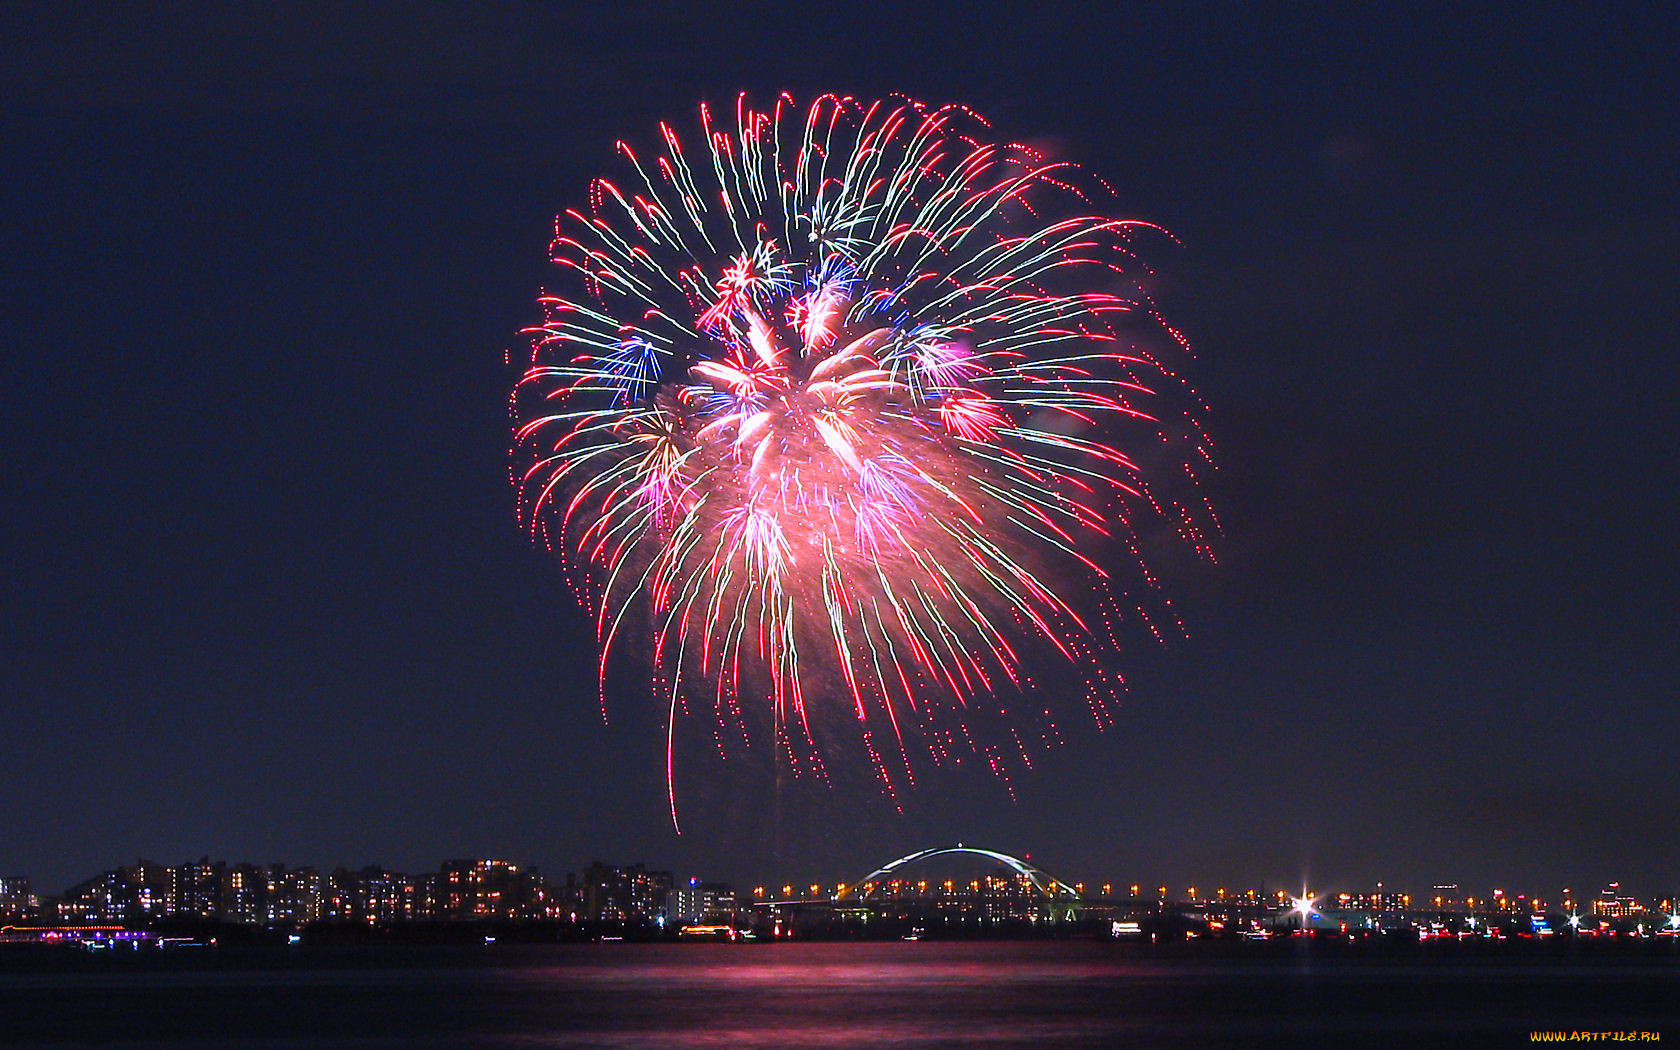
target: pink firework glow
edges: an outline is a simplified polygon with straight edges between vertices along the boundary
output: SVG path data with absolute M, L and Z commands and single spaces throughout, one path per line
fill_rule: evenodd
M 597 622 L 603 696 L 610 655 L 630 647 L 648 663 L 665 712 L 668 789 L 677 821 L 672 753 L 680 722 L 697 719 L 740 748 L 767 742 L 793 770 L 824 776 L 823 745 L 850 734 L 889 794 L 914 780 L 916 767 L 976 755 L 1001 777 L 1031 756 L 1018 732 L 999 744 L 970 729 L 976 711 L 1048 713 L 1031 695 L 1031 663 L 1047 652 L 1079 669 L 1090 716 L 1105 727 L 1120 679 L 1108 666 L 1120 621 L 1181 630 L 1139 552 L 1144 527 L 1163 522 L 1204 558 L 1217 521 L 1194 485 L 1212 456 L 1176 362 L 1189 352 L 1143 291 L 1139 243 L 1168 240 L 1155 225 L 1101 215 L 1102 184 L 1023 145 L 995 143 L 985 122 L 966 108 L 824 96 L 802 111 L 785 95 L 766 113 L 738 100 L 730 127 L 700 107 L 701 146 L 692 152 L 663 124 L 663 151 L 650 163 L 620 142 L 627 178 L 592 183 L 589 209 L 561 215 L 552 248 L 567 288 L 541 297 L 546 314 L 513 395 L 515 480 L 521 521 L 560 555 Z

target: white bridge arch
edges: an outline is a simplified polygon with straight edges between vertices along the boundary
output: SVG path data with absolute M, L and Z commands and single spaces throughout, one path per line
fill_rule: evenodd
M 979 856 L 1005 865 L 1027 879 L 1037 893 L 1050 903 L 1064 907 L 1076 906 L 1082 902 L 1079 894 L 1070 886 L 1024 860 L 998 851 L 974 847 L 967 847 L 959 843 L 953 846 L 935 847 L 918 851 L 885 864 L 857 882 L 846 887 L 836 898 L 843 898 L 859 887 L 879 884 L 883 877 L 904 866 L 943 855 L 964 854 Z

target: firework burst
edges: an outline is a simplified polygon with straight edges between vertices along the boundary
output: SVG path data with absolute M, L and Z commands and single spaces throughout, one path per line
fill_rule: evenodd
M 1088 711 L 1103 726 L 1119 680 L 1103 661 L 1127 618 L 1155 634 L 1176 624 L 1138 550 L 1141 526 L 1163 520 L 1204 557 L 1214 517 L 1198 494 L 1167 498 L 1209 462 L 1209 448 L 1173 359 L 1188 351 L 1143 292 L 1136 241 L 1165 235 L 1154 225 L 1101 215 L 1102 184 L 1023 145 L 994 143 L 986 122 L 964 107 L 825 96 L 802 111 L 785 95 L 766 113 L 739 99 L 729 127 L 700 107 L 701 146 L 689 151 L 669 125 L 651 162 L 619 142 L 628 177 L 592 183 L 589 206 L 558 219 L 552 259 L 568 271 L 566 292 L 545 295 L 529 364 L 513 390 L 514 476 L 522 522 L 564 557 L 570 579 L 597 619 L 603 692 L 610 655 L 634 639 L 645 654 L 666 711 L 668 788 L 677 820 L 671 755 L 679 720 L 712 719 L 716 738 L 756 747 L 752 724 L 770 726 L 770 743 L 794 770 L 823 776 L 822 747 L 840 710 L 888 793 L 914 778 L 917 765 L 977 755 L 1001 776 L 1030 756 L 1019 732 L 1000 745 L 970 730 L 974 713 L 1028 706 L 1030 658 L 1048 646 L 1081 670 Z

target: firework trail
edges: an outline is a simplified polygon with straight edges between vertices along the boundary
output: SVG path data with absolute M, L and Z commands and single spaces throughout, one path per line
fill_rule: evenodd
M 1140 526 L 1163 520 L 1204 557 L 1216 519 L 1192 486 L 1210 451 L 1174 362 L 1188 351 L 1142 290 L 1135 240 L 1165 237 L 1157 226 L 1100 215 L 1102 184 L 1023 145 L 994 143 L 984 120 L 963 107 L 824 96 L 802 111 L 785 94 L 765 113 L 740 100 L 728 125 L 701 106 L 698 149 L 661 124 L 663 148 L 649 159 L 619 142 L 627 177 L 593 182 L 588 207 L 559 217 L 551 255 L 567 272 L 567 291 L 545 295 L 528 367 L 513 389 L 514 477 L 522 522 L 564 558 L 569 578 L 597 619 L 603 697 L 610 655 L 635 638 L 666 708 L 667 784 L 677 822 L 672 751 L 682 717 L 712 719 L 714 738 L 754 747 L 755 712 L 767 713 L 777 754 L 797 772 L 825 776 L 820 744 L 839 709 L 888 793 L 913 780 L 918 763 L 978 756 L 1003 778 L 1014 761 L 1031 762 L 1019 732 L 1002 747 L 970 729 L 974 712 L 1027 706 L 1029 658 L 1049 645 L 1080 669 L 1091 716 L 1104 725 L 1119 681 L 1100 658 L 1116 646 L 1116 624 L 1129 619 L 1158 636 L 1176 623 L 1142 560 Z

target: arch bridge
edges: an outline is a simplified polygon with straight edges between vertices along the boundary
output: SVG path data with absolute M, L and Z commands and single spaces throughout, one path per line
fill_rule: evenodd
M 839 892 L 835 898 L 837 904 L 849 898 L 859 904 L 879 897 L 878 891 L 891 886 L 893 873 L 904 867 L 943 856 L 956 855 L 970 855 L 993 861 L 1010 869 L 1018 875 L 1014 882 L 1018 888 L 1035 898 L 1045 917 L 1055 920 L 1072 920 L 1083 903 L 1082 898 L 1072 887 L 1025 860 L 999 851 L 967 846 L 960 844 L 924 849 L 889 862 Z

